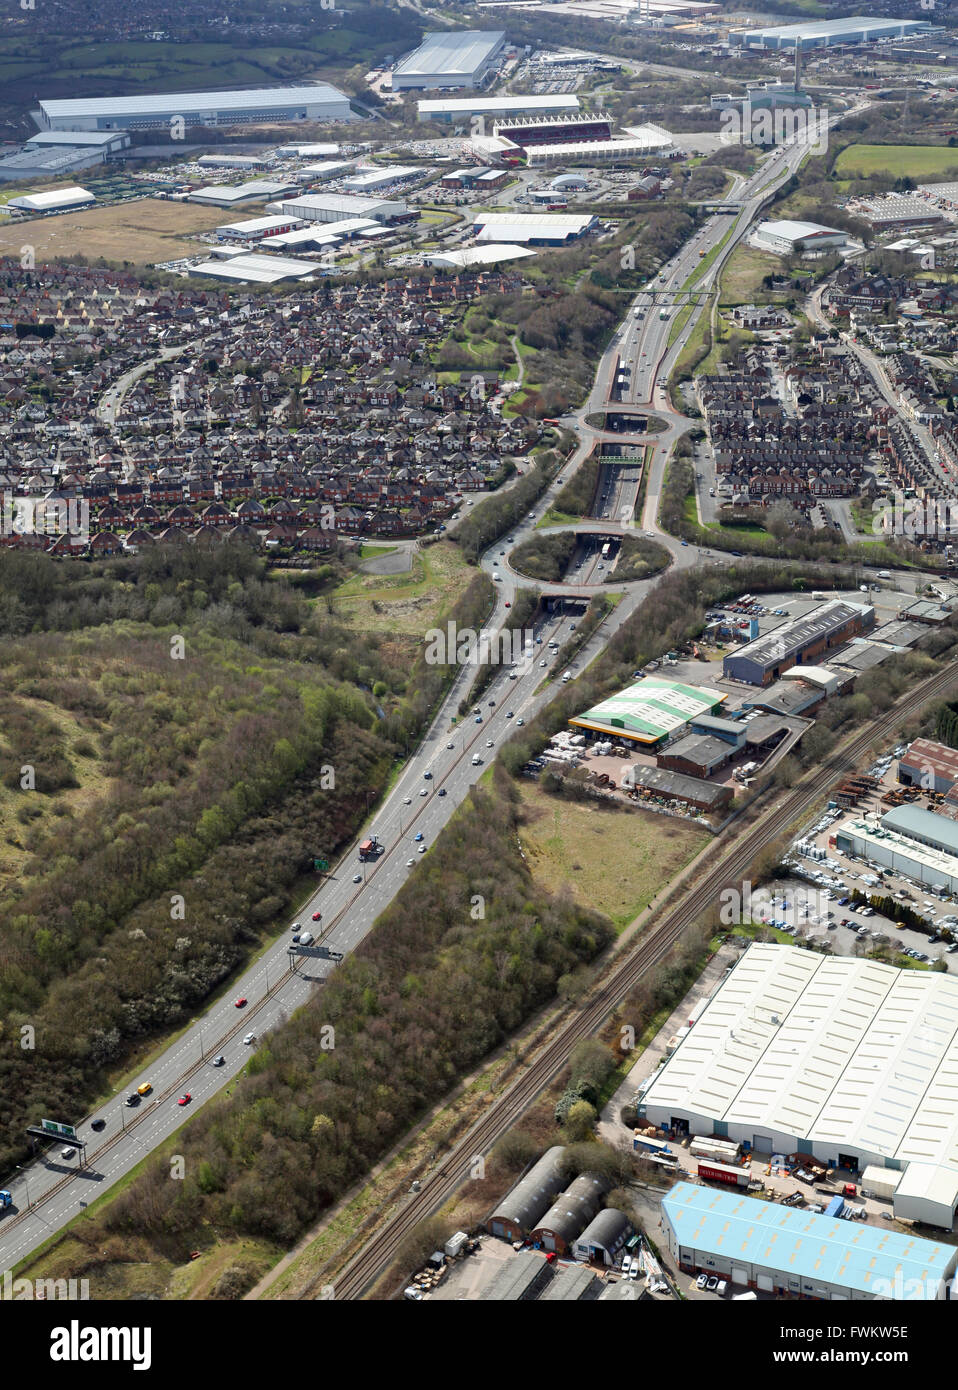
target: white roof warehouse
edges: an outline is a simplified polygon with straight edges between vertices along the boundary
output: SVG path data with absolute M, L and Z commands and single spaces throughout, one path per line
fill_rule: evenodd
M 749 1144 L 759 1153 L 809 1152 L 831 1166 L 863 1167 L 870 1163 L 901 1169 L 915 1162 L 948 1170 L 955 1200 L 958 1196 L 958 979 L 945 974 L 902 970 L 870 960 L 826 956 L 793 947 L 759 943 L 752 945 L 710 999 L 697 1022 L 659 1071 L 641 1101 L 646 1119 L 667 1129 L 687 1127 L 693 1135 L 717 1135 Z
M 393 90 L 475 87 L 492 67 L 505 46 L 505 31 L 440 31 L 426 33 L 421 46 L 398 63 L 392 75 Z
M 181 118 L 185 126 L 224 126 L 270 122 L 351 120 L 352 114 L 347 96 L 327 84 L 309 86 L 81 99 L 41 100 L 39 104 L 42 123 L 49 130 L 67 130 L 154 129 L 171 126 L 171 122 Z

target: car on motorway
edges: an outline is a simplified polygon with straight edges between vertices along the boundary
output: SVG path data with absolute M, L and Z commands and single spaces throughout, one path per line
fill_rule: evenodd
M 484 721 L 480 714 L 476 714 L 474 722 L 480 724 Z
M 248 1002 L 247 998 L 241 996 L 234 1001 L 234 1007 L 238 1008 L 242 1008 L 246 1006 Z
M 358 873 L 354 875 L 352 880 L 354 884 L 358 884 L 358 883 L 362 882 L 362 875 Z
M 507 608 L 511 608 L 511 605 L 512 606 L 510 601 L 506 601 L 504 605 Z
M 427 849 L 427 845 L 423 844 L 418 847 L 418 852 L 420 855 L 425 853 Z
M 133 1092 L 126 1098 L 125 1105 L 128 1107 L 134 1107 L 140 1104 L 141 1097 L 137 1092 Z
M 429 793 L 428 788 L 423 787 L 420 791 L 419 795 L 421 798 L 428 796 Z
M 511 711 L 507 711 L 506 716 L 507 719 L 510 719 L 514 717 L 513 711 L 509 710 Z
M 427 769 L 423 774 L 424 780 L 431 780 L 433 777 L 433 773 Z
M 212 1065 L 215 1067 L 220 1067 L 225 1065 L 225 1056 L 219 1053 L 212 1061 Z
M 180 1106 L 184 1106 L 189 1104 L 192 1099 L 191 1093 L 187 1092 L 180 1097 L 176 1103 Z
M 322 913 L 319 911 L 317 911 L 312 914 L 312 918 L 313 922 L 322 920 Z
M 455 746 L 454 742 L 449 741 L 451 742 L 447 742 L 446 747 L 447 750 L 454 750 Z
M 447 791 L 445 787 L 438 789 L 438 797 L 444 797 L 447 795 Z
M 416 862 L 414 858 L 409 858 L 406 862 L 406 868 L 414 866 L 415 862 Z
M 106 1125 L 106 1121 L 102 1117 L 91 1122 L 91 1129 L 96 1132 L 100 1132 L 104 1130 Z
M 248 1046 L 252 1045 L 255 1041 L 256 1037 L 255 1033 L 251 1032 L 244 1036 L 243 1041 L 244 1045 Z
M 517 719 L 517 726 L 523 726 L 525 721 L 523 721 L 525 720 L 521 717 Z
M 490 748 L 494 746 L 494 741 L 491 739 L 487 739 L 486 744 L 486 748 Z
M 411 803 L 411 797 L 406 797 L 403 804 L 407 806 L 412 804 Z
M 547 664 L 546 658 L 539 661 L 539 668 L 546 668 Z
M 75 1150 L 73 1148 L 66 1148 L 61 1149 L 60 1156 L 62 1160 L 72 1160 Z
M 151 1083 L 145 1082 L 138 1087 L 137 1090 L 138 1095 L 145 1096 L 151 1093 L 153 1088 Z
M 424 833 L 421 831 L 416 833 L 415 838 L 414 836 L 416 842 L 421 842 L 424 838 Z

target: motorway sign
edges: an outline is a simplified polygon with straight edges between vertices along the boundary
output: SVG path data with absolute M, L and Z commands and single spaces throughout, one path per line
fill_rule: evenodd
M 327 872 L 330 866 L 328 860 L 324 858 L 314 858 L 313 864 L 316 871 L 323 872 Z

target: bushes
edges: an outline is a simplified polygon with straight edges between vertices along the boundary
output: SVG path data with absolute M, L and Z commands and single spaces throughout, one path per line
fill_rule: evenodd
M 560 533 L 539 532 L 517 547 L 509 558 L 515 569 L 532 578 L 548 582 L 558 582 L 563 576 L 577 544 L 575 532 L 565 531 Z

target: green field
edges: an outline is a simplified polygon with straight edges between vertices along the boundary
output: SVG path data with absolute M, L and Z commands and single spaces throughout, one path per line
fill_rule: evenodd
M 835 162 L 834 171 L 840 177 L 866 176 L 886 171 L 893 175 L 920 178 L 944 174 L 950 170 L 958 170 L 958 149 L 944 146 L 921 146 L 851 145 L 842 151 Z

